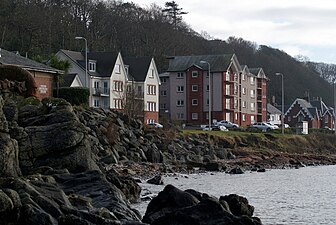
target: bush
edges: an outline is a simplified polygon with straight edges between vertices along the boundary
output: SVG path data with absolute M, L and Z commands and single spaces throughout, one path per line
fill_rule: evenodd
M 62 98 L 64 99 L 73 105 L 88 105 L 89 101 L 89 97 L 90 93 L 88 88 L 80 87 L 63 87 L 59 89 L 58 96 L 58 98 Z M 54 90 L 54 96 L 56 96 L 57 95 L 57 91 L 55 88 Z

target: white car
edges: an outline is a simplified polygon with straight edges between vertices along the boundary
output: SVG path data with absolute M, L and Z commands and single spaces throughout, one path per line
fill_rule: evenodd
M 163 125 L 159 123 L 148 123 L 150 124 L 146 124 L 149 126 L 155 128 L 163 128 Z
M 276 129 L 274 128 L 275 127 L 271 125 L 266 122 L 257 122 L 253 124 L 252 127 L 257 128 L 263 131 L 264 132 Z
M 216 125 L 212 125 L 210 130 L 217 131 L 228 131 L 228 129 L 224 126 L 218 125 L 220 126 Z M 207 125 L 203 127 L 202 130 L 207 131 L 209 131 L 209 125 Z
M 217 125 L 221 125 L 226 127 L 227 128 L 237 128 L 240 126 L 237 124 L 233 123 L 229 121 L 223 120 L 219 121 L 215 124 Z
M 279 129 L 279 126 L 271 123 L 272 122 L 266 122 L 267 124 L 273 127 L 273 129 Z

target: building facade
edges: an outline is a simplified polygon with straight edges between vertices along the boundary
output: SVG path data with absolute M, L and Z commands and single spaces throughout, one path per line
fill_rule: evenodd
M 160 92 L 160 113 L 171 120 L 175 120 L 190 124 L 204 124 L 208 123 L 209 117 L 209 107 L 211 107 L 211 116 L 212 120 L 227 120 L 242 125 L 248 125 L 253 121 L 266 121 L 266 76 L 260 68 L 257 74 L 252 74 L 246 66 L 242 67 L 239 63 L 237 57 L 233 54 L 228 55 L 177 56 L 171 59 L 167 73 L 160 74 L 161 83 Z M 260 91 L 258 91 L 258 82 L 260 82 Z M 260 98 L 260 104 L 257 103 Z

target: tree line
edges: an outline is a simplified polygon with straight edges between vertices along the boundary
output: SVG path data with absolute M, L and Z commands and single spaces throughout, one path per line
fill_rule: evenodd
M 163 6 L 152 4 L 145 9 L 134 3 L 117 0 L 0 0 L 0 47 L 8 50 L 17 51 L 32 58 L 46 59 L 50 54 L 55 53 L 60 49 L 66 49 L 79 51 L 84 50 L 84 43 L 75 39 L 76 35 L 87 38 L 89 51 L 120 51 L 123 56 L 153 56 L 161 73 L 168 67 L 168 57 L 175 55 L 230 54 L 235 52 L 241 64 L 251 67 L 262 67 L 269 79 L 267 96 L 270 102 L 273 98 L 279 105 L 281 102 L 281 83 L 275 73 L 279 72 L 285 75 L 285 100 L 288 104 L 296 98 L 302 97 L 308 89 L 312 96 L 322 97 L 328 102 L 332 103 L 331 87 L 325 80 L 320 77 L 316 68 L 293 58 L 284 52 L 270 47 L 261 45 L 235 37 L 231 37 L 226 40 L 215 39 L 205 32 L 198 33 L 183 21 L 183 15 L 187 13 L 174 1 L 168 2 Z

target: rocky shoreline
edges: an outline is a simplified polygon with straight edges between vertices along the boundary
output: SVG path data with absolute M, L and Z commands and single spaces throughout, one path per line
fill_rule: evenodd
M 194 190 L 182 191 L 168 185 L 150 206 L 143 221 L 138 211 L 131 208 L 130 203 L 139 200 L 141 189 L 134 178 L 147 179 L 161 173 L 171 173 L 178 172 L 189 173 L 197 171 L 219 171 L 231 173 L 239 173 L 249 170 L 258 170 L 287 167 L 294 168 L 306 165 L 336 164 L 336 159 L 334 154 L 336 143 L 323 141 L 331 146 L 327 151 L 321 150 L 317 155 L 313 145 L 310 149 L 307 142 L 304 153 L 279 151 L 271 148 L 278 148 L 282 142 L 275 137 L 266 135 L 263 140 L 252 134 L 246 137 L 232 137 L 225 139 L 206 134 L 194 134 L 186 135 L 176 129 L 162 130 L 145 128 L 141 121 L 130 118 L 120 112 L 108 110 L 74 108 L 64 100 L 51 98 L 40 101 L 34 98 L 23 98 L 5 90 L 1 90 L 0 101 L 0 174 L 0 224 L 30 224 L 34 225 L 45 224 L 58 225 L 83 224 L 207 224 L 262 224 L 259 220 L 253 217 L 251 210 L 235 213 L 235 206 L 251 209 L 247 201 L 239 196 L 214 198 L 204 193 L 198 193 Z M 251 151 L 259 146 L 263 151 Z M 298 145 L 298 140 L 292 140 L 294 145 Z M 174 196 L 173 203 L 171 198 L 166 196 Z M 189 199 L 185 203 L 182 199 Z M 234 200 L 237 204 L 230 204 Z M 209 213 L 206 209 L 212 209 Z M 301 144 L 306 142 L 302 139 Z

